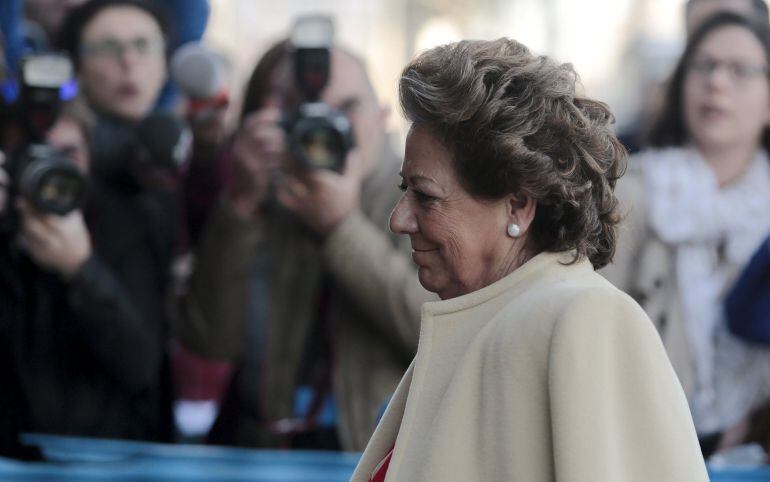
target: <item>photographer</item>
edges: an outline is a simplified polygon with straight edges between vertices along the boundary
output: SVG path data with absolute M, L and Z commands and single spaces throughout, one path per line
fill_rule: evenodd
M 125 271 L 115 270 L 100 253 L 102 247 L 91 226 L 87 227 L 80 208 L 63 215 L 41 212 L 21 195 L 5 205 L 5 211 L 16 209 L 18 214 L 18 230 L 3 234 L 0 252 L 0 316 L 9 331 L 13 356 L 28 407 L 29 423 L 23 426 L 23 430 L 80 435 L 129 438 L 162 438 L 164 416 L 159 389 L 162 348 L 161 325 L 145 316 L 148 294 L 134 292 Z M 68 154 L 79 170 L 88 166 L 87 135 L 92 121 L 81 106 L 67 106 L 46 136 L 47 143 L 59 152 Z
M 247 88 L 241 126 L 232 144 L 233 177 L 198 244 L 196 267 L 185 302 L 182 338 L 188 348 L 207 358 L 234 362 L 238 370 L 209 439 L 217 443 L 267 447 L 362 450 L 374 428 L 382 404 L 389 397 L 414 354 L 419 328 L 419 307 L 430 295 L 419 286 L 416 274 L 409 262 L 410 247 L 387 231 L 387 218 L 399 194 L 396 188 L 400 161 L 386 145 L 385 110 L 380 106 L 360 60 L 342 49 L 316 45 L 314 66 L 322 66 L 320 75 L 303 73 L 300 58 L 303 47 L 294 41 L 276 44 L 258 62 Z M 352 147 L 349 151 L 343 127 L 337 132 L 297 134 L 304 115 L 307 122 L 352 126 Z M 329 83 L 309 82 L 303 80 L 324 78 L 324 65 Z M 320 111 L 323 119 L 313 118 L 309 111 Z
M 0 290 L 13 299 L 1 306 L 14 320 L 16 357 L 30 408 L 31 423 L 27 430 L 105 437 L 166 440 L 171 438 L 170 389 L 165 350 L 167 328 L 165 305 L 172 245 L 176 235 L 175 194 L 164 176 L 173 156 L 162 151 L 177 151 L 175 142 L 165 142 L 168 123 L 150 115 L 166 76 L 166 32 L 164 19 L 153 6 L 139 0 L 92 0 L 74 9 L 64 22 L 63 39 L 74 60 L 83 95 L 96 114 L 87 129 L 80 130 L 93 144 L 88 164 L 88 192 L 83 211 L 75 210 L 63 216 L 39 212 L 24 200 L 16 203 L 20 217 L 18 236 L 9 236 L 4 251 L 8 267 L 7 288 Z M 58 121 L 48 135 L 48 142 L 58 147 L 67 133 Z M 69 153 L 74 154 L 78 149 L 69 142 Z

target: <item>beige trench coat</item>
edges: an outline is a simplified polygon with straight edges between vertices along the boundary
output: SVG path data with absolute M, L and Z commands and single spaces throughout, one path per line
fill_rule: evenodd
M 423 305 L 418 353 L 399 386 L 351 480 L 365 482 L 395 441 L 395 448 L 386 481 L 467 481 L 683 482 L 708 480 L 687 403 L 655 328 L 639 306 L 594 271 L 588 260 L 565 266 L 559 262 L 570 257 L 543 252 L 505 278 L 469 295 Z

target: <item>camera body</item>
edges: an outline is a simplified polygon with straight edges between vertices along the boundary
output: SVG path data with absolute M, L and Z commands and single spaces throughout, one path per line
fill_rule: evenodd
M 10 179 L 8 190 L 8 204 L 12 207 L 15 196 L 20 196 L 40 212 L 64 215 L 80 207 L 85 197 L 86 181 L 70 159 L 44 142 L 45 134 L 58 117 L 62 94 L 73 79 L 73 67 L 68 57 L 60 54 L 44 54 L 25 57 L 21 64 L 21 82 L 18 102 L 7 110 L 12 114 L 5 120 L 18 130 L 17 143 L 4 147 L 9 148 L 8 159 L 4 167 Z M 5 219 L 3 225 L 12 227 L 16 221 Z M 8 209 L 7 216 L 13 217 L 12 209 Z
M 320 101 L 321 93 L 328 83 L 331 73 L 331 53 L 333 37 L 333 26 L 330 18 L 323 16 L 299 17 L 294 27 L 290 41 L 292 50 L 291 55 L 295 83 L 301 100 L 293 111 L 284 115 L 283 126 L 287 133 L 290 153 L 300 166 L 310 169 L 328 169 L 341 172 L 344 167 L 346 156 L 354 144 L 352 129 L 350 122 L 345 114 Z

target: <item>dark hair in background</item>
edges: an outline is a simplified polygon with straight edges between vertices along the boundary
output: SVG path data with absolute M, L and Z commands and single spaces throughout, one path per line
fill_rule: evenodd
M 477 198 L 498 199 L 511 193 L 527 195 L 538 203 L 529 239 L 537 251 L 558 252 L 576 250 L 576 260 L 586 256 L 597 269 L 611 261 L 615 249 L 618 202 L 613 193 L 615 183 L 625 169 L 626 151 L 617 140 L 609 125 L 615 120 L 605 104 L 576 94 L 577 75 L 569 64 L 558 64 L 542 56 L 535 56 L 521 43 L 503 38 L 493 41 L 464 41 L 431 49 L 421 54 L 404 69 L 399 85 L 401 105 L 407 119 L 435 135 L 452 154 L 454 168 L 467 191 Z
M 713 15 L 703 22 L 692 34 L 667 86 L 663 106 L 657 118 L 652 124 L 648 137 L 648 144 L 654 147 L 676 147 L 685 145 L 689 140 L 689 133 L 685 122 L 683 100 L 684 81 L 690 64 L 698 48 L 707 36 L 720 28 L 734 26 L 744 28 L 753 34 L 763 47 L 767 64 L 770 65 L 770 27 L 766 21 L 759 21 L 750 19 L 738 14 L 726 12 L 721 12 Z M 762 141 L 764 148 L 770 152 L 770 129 L 766 128 L 763 134 Z
M 268 49 L 258 62 L 248 81 L 241 112 L 241 122 L 251 113 L 262 108 L 267 98 L 271 91 L 272 74 L 280 63 L 285 59 L 288 53 L 289 45 L 288 40 L 283 40 L 278 42 Z
M 766 22 L 770 21 L 770 14 L 767 3 L 763 0 L 750 0 L 752 8 L 753 13 L 756 18 L 753 20 Z M 688 0 L 685 5 L 685 12 L 688 16 L 695 4 L 706 1 L 715 1 L 713 0 Z
M 267 50 L 259 60 L 248 81 L 241 110 L 241 122 L 251 113 L 264 107 L 268 96 L 273 93 L 273 74 L 282 62 L 290 59 L 292 46 L 287 38 L 276 43 Z M 338 54 L 345 55 L 359 66 L 366 73 L 366 67 L 364 60 L 354 53 L 342 46 L 335 44 L 332 50 Z M 376 98 L 374 89 L 367 76 L 367 87 L 371 93 Z M 287 101 L 292 102 L 298 99 L 288 96 Z M 288 86 L 280 86 L 284 89 Z M 287 94 L 286 90 L 283 94 Z
M 90 0 L 71 10 L 64 21 L 59 36 L 56 40 L 56 45 L 69 53 L 77 69 L 80 64 L 80 56 L 79 52 L 82 39 L 82 34 L 87 25 L 103 10 L 114 7 L 132 7 L 142 10 L 152 17 L 158 24 L 166 42 L 166 48 L 170 48 L 172 33 L 165 9 L 155 3 L 144 0 Z

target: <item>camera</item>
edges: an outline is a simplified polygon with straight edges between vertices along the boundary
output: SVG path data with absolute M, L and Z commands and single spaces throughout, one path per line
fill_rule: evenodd
M 328 83 L 331 72 L 331 52 L 333 36 L 333 26 L 330 18 L 323 16 L 309 16 L 299 18 L 296 22 L 290 39 L 292 68 L 300 100 L 296 108 L 284 118 L 283 125 L 288 135 L 289 150 L 300 166 L 312 169 L 326 169 L 341 171 L 344 167 L 346 156 L 354 144 L 351 125 L 345 114 L 320 101 L 321 92 Z
M 9 193 L 9 205 L 16 196 L 21 196 L 40 212 L 64 215 L 81 206 L 85 195 L 86 181 L 70 159 L 52 147 L 44 143 L 45 134 L 58 117 L 62 94 L 73 79 L 73 67 L 68 57 L 60 54 L 44 54 L 25 57 L 21 63 L 21 84 L 18 102 L 7 110 L 12 114 L 5 120 L 17 131 L 18 142 L 7 146 L 9 154 L 5 168 L 10 178 Z
M 11 157 L 7 167 L 10 180 L 10 198 L 20 195 L 32 205 L 39 212 L 64 215 L 78 208 L 82 203 L 85 191 L 85 180 L 71 160 L 50 146 L 43 144 L 32 144 Z

